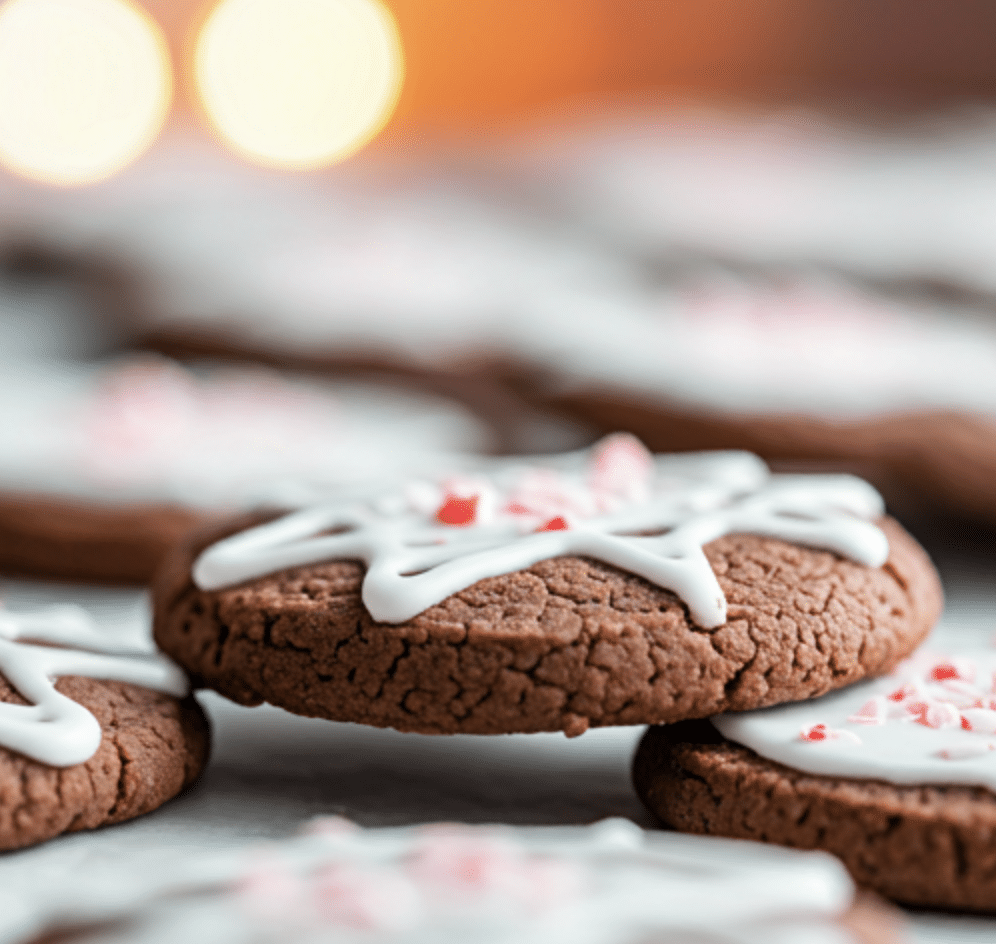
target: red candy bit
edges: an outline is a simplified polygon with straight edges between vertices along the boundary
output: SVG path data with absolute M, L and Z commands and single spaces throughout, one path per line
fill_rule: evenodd
M 447 495 L 442 504 L 436 512 L 436 520 L 443 524 L 455 526 L 467 526 L 473 524 L 476 518 L 479 496 L 475 495 L 467 497 L 462 497 L 451 493 Z
M 530 509 L 525 505 L 518 501 L 513 500 L 508 503 L 504 509 L 506 513 L 514 515 L 527 515 L 531 513 Z
M 942 681 L 950 679 L 955 679 L 959 678 L 958 670 L 952 663 L 941 663 L 933 668 L 930 673 L 930 678 L 935 681 Z
M 537 533 L 542 532 L 561 531 L 569 529 L 569 524 L 563 516 L 557 516 L 550 519 L 536 529 Z
M 967 730 L 990 735 L 996 734 L 996 711 L 984 708 L 965 709 L 961 715 L 961 727 Z
M 861 744 L 861 739 L 854 733 L 845 729 L 829 729 L 825 723 L 819 723 L 807 728 L 803 728 L 800 734 L 800 739 L 805 741 L 818 742 L 830 740 L 837 740 L 849 742 L 855 744 Z
M 914 689 L 908 685 L 904 685 L 885 696 L 891 701 L 896 702 L 901 702 L 906 698 L 914 694 Z
M 929 672 L 928 677 L 931 681 L 941 682 L 949 680 L 959 680 L 969 682 L 975 678 L 975 666 L 969 659 L 954 657 L 935 664 Z

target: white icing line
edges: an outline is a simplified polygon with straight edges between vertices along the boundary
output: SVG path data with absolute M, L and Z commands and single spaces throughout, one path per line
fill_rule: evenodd
M 126 650 L 102 638 L 90 616 L 77 607 L 54 607 L 31 614 L 14 614 L 0 610 L 0 673 L 31 705 L 0 704 L 0 746 L 54 766 L 69 766 L 87 761 L 96 751 L 101 741 L 101 726 L 88 710 L 55 690 L 52 679 L 67 675 L 130 683 L 182 698 L 190 691 L 185 673 L 163 655 Z M 53 645 L 38 647 L 17 640 L 28 639 Z
M 473 516 L 465 526 L 439 525 L 446 506 L 429 502 L 434 486 L 426 482 L 427 499 L 413 500 L 416 490 L 305 510 L 223 540 L 204 551 L 194 563 L 193 580 L 202 590 L 218 589 L 288 568 L 328 560 L 361 560 L 367 565 L 362 600 L 375 620 L 401 623 L 482 579 L 521 570 L 543 560 L 566 555 L 590 556 L 638 575 L 679 595 L 701 627 L 712 628 L 726 621 L 726 600 L 701 547 L 730 533 L 752 533 L 830 550 L 872 567 L 882 566 L 888 555 L 888 542 L 881 530 L 867 520 L 883 513 L 882 499 L 868 484 L 849 476 L 770 476 L 761 461 L 743 452 L 651 458 L 634 438 L 620 434 L 606 439 L 586 455 L 573 454 L 548 460 L 548 469 L 497 463 L 479 480 L 436 489 L 435 494 L 457 501 L 453 511 Z M 542 530 L 555 521 L 563 530 Z
M 723 735 L 769 759 L 801 771 L 824 776 L 881 780 L 902 785 L 958 784 L 996 788 L 996 693 L 993 689 L 996 670 L 996 651 L 968 649 L 951 653 L 919 651 L 885 678 L 860 683 L 819 699 L 750 712 L 717 716 L 712 722 Z M 828 737 L 813 742 L 800 735 L 817 725 L 825 725 L 827 731 L 851 734 L 850 738 Z M 950 673 L 963 672 L 961 679 Z

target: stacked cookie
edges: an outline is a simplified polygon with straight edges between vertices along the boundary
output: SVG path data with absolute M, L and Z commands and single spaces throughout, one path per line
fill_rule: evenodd
M 775 474 L 753 453 L 725 451 L 654 456 L 630 434 L 614 434 L 581 452 L 530 458 L 482 458 L 503 431 L 447 399 L 401 397 L 288 374 L 134 358 L 11 369 L 8 427 L 17 447 L 0 451 L 0 569 L 39 576 L 147 583 L 155 572 L 155 639 L 162 653 L 113 645 L 78 613 L 3 614 L 0 756 L 12 800 L 0 808 L 0 847 L 9 848 L 148 811 L 191 783 L 206 762 L 207 722 L 187 690 L 206 686 L 245 706 L 268 702 L 300 715 L 428 734 L 582 733 L 600 725 L 652 725 L 636 756 L 635 786 L 650 811 L 679 830 L 827 849 L 842 857 L 858 882 L 906 903 L 996 909 L 988 877 L 996 701 L 989 655 L 918 651 L 943 606 L 933 565 L 868 484 L 847 474 Z M 239 240 L 187 244 L 199 225 L 181 198 L 170 229 L 128 211 L 72 238 L 127 251 L 149 308 L 131 326 L 162 352 L 262 357 L 284 368 L 374 366 L 459 386 L 474 375 L 471 405 L 491 398 L 489 418 L 529 402 L 568 411 L 599 428 L 638 431 L 654 450 L 744 446 L 778 461 L 865 470 L 877 483 L 991 517 L 990 456 L 977 440 L 996 395 L 964 374 L 987 377 L 996 358 L 990 327 L 966 316 L 953 331 L 937 309 L 887 306 L 868 293 L 811 278 L 785 286 L 718 276 L 655 292 L 610 253 L 571 243 L 558 266 L 535 265 L 560 243 L 545 232 L 526 244 L 521 219 L 491 230 L 471 199 L 440 222 L 430 201 L 402 198 L 413 222 L 392 235 L 393 210 L 373 215 L 375 187 L 330 231 L 274 186 L 266 218 L 284 220 L 271 232 L 243 224 L 244 193 L 230 200 Z M 732 849 L 674 838 L 679 864 Z M 424 332 L 401 330 L 408 318 L 422 318 Z M 406 277 L 386 285 L 384 264 Z M 475 234 L 453 253 L 455 233 Z
M 416 479 L 387 490 L 280 517 L 244 519 L 208 530 L 175 551 L 164 567 L 155 589 L 157 642 L 196 679 L 247 705 L 267 701 L 300 713 L 432 733 L 582 732 L 593 725 L 669 722 L 811 697 L 890 670 L 920 642 L 938 615 L 941 597 L 934 570 L 916 542 L 883 515 L 879 497 L 867 484 L 846 476 L 771 476 L 763 462 L 744 452 L 652 457 L 635 438 L 619 434 L 584 452 L 538 460 L 498 460 L 452 478 Z
M 843 755 L 860 777 L 883 778 L 905 758 L 909 782 L 934 783 L 944 765 L 987 753 L 988 741 L 958 728 L 942 738 L 952 760 L 926 760 L 930 743 L 915 747 L 922 762 L 859 745 L 863 732 L 896 729 L 908 733 L 961 727 L 993 732 L 989 667 L 914 653 L 940 614 L 942 596 L 937 575 L 921 547 L 884 512 L 878 493 L 851 476 L 772 475 L 761 461 L 745 452 L 652 456 L 631 436 L 618 434 L 583 452 L 536 460 L 495 460 L 447 478 L 418 478 L 365 496 L 283 515 L 258 515 L 206 529 L 172 554 L 156 585 L 155 639 L 196 680 L 246 705 L 268 701 L 300 714 L 429 733 L 583 732 L 591 726 L 653 723 L 635 760 L 637 789 L 651 810 L 679 829 L 830 849 L 843 857 L 860 882 L 906 902 L 991 909 L 994 901 L 977 874 L 945 881 L 903 882 L 903 877 L 934 870 L 934 835 L 961 849 L 952 822 L 993 804 L 991 793 L 965 787 L 947 804 L 944 788 L 896 787 L 826 776 Z M 872 861 L 876 844 L 857 845 L 868 820 L 900 869 Z M 773 742 L 790 730 L 788 753 L 759 756 L 748 748 Z M 988 840 L 976 836 L 971 854 L 982 856 Z

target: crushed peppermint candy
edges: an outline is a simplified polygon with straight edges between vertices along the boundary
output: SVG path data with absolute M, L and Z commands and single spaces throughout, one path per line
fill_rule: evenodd
M 979 649 L 950 653 L 922 649 L 898 665 L 889 676 L 852 685 L 813 701 L 788 704 L 758 711 L 721 715 L 712 720 L 722 735 L 773 761 L 816 775 L 882 780 L 899 784 L 961 784 L 986 787 L 996 793 L 996 650 Z
M 860 738 L 853 732 L 843 729 L 832 729 L 822 723 L 818 723 L 807 728 L 803 728 L 800 734 L 800 740 L 814 742 L 842 740 L 857 744 L 861 743 Z

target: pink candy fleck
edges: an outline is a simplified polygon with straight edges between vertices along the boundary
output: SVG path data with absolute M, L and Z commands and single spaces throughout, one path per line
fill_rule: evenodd
M 807 728 L 803 728 L 800 733 L 800 739 L 804 741 L 817 742 L 836 740 L 842 740 L 857 744 L 861 743 L 860 738 L 852 732 L 842 729 L 833 729 L 822 723 L 817 723 Z
M 996 750 L 996 745 L 989 743 L 971 743 L 953 746 L 939 750 L 935 756 L 948 760 L 964 760 L 976 758 L 982 756 L 991 751 Z
M 597 491 L 607 492 L 628 499 L 638 499 L 646 493 L 653 473 L 653 457 L 642 443 L 632 435 L 621 433 L 606 437 L 593 459 L 591 477 L 592 487 Z
M 906 705 L 906 709 L 916 723 L 935 729 L 961 726 L 961 715 L 957 708 L 949 703 L 930 699 L 914 701 Z
M 883 696 L 877 696 L 868 701 L 854 714 L 847 718 L 847 722 L 869 725 L 878 725 L 885 724 L 889 716 L 889 707 L 888 700 Z

